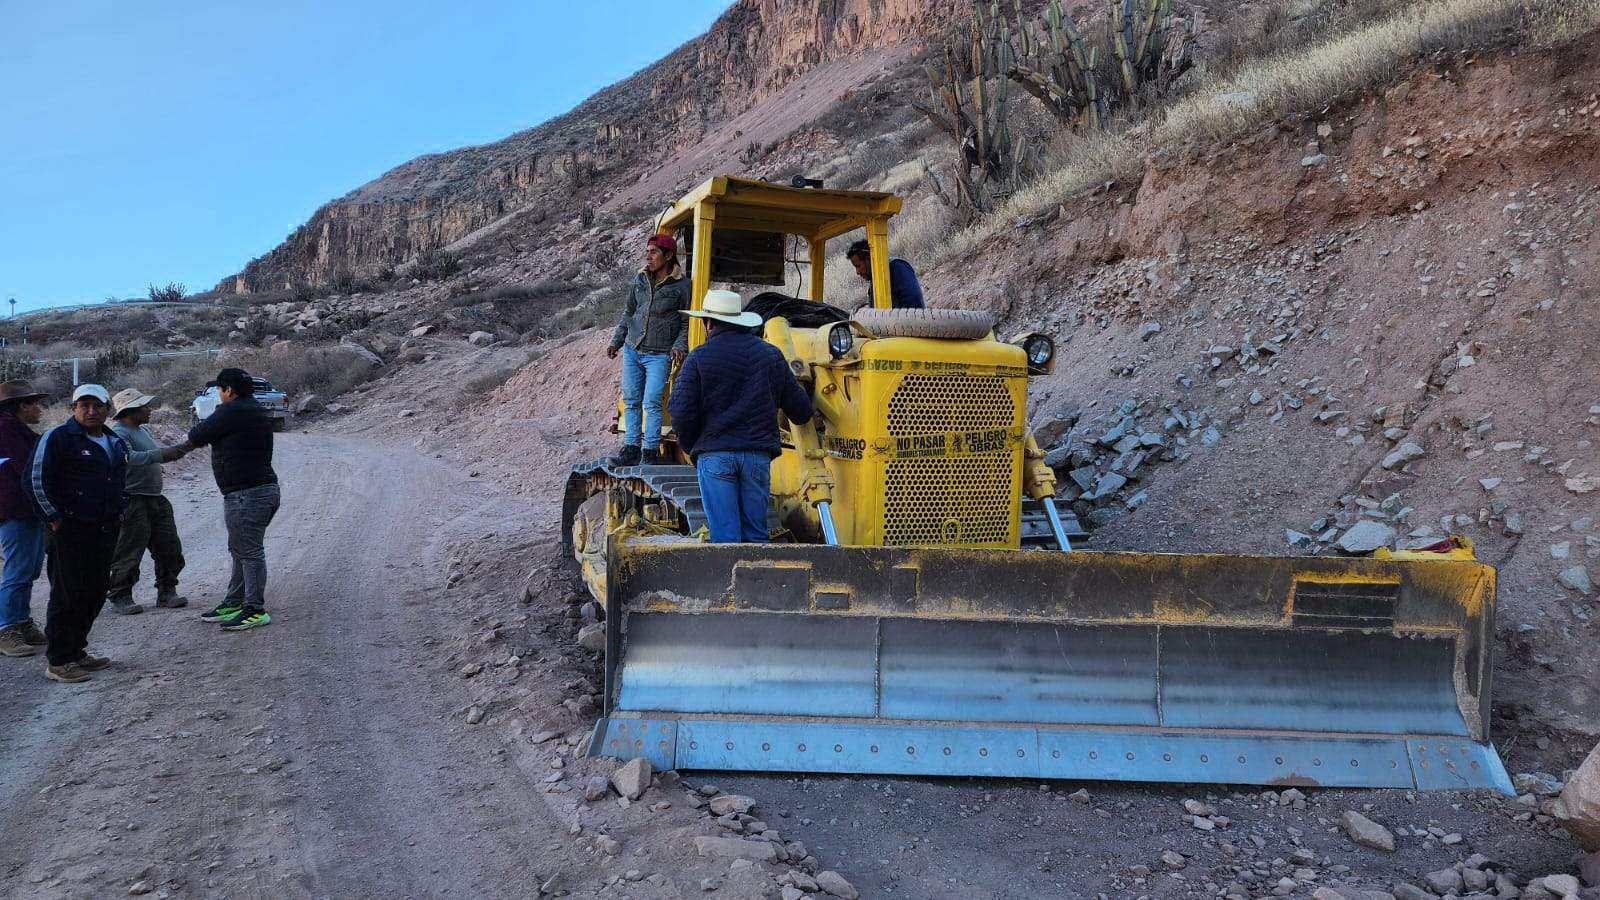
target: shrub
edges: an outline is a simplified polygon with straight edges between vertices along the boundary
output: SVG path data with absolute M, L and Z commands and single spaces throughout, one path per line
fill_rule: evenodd
M 15 352 L 8 350 L 0 350 L 0 381 L 8 380 L 33 378 L 37 367 L 30 355 Z
M 95 354 L 96 377 L 103 381 L 108 380 L 117 373 L 133 369 L 140 362 L 140 351 L 130 343 L 118 343 Z
M 412 273 L 414 277 L 422 281 L 434 281 L 446 279 L 458 273 L 460 266 L 459 259 L 449 251 L 439 248 L 430 248 L 418 256 Z
M 238 362 L 250 372 L 267 378 L 276 387 L 294 397 L 314 393 L 326 398 L 335 397 L 375 378 L 381 368 L 348 351 L 291 344 L 271 351 L 255 351 L 242 354 Z
M 185 284 L 170 281 L 164 288 L 159 288 L 153 284 L 149 285 L 148 289 L 149 301 L 154 302 L 180 302 L 184 300 L 186 293 Z

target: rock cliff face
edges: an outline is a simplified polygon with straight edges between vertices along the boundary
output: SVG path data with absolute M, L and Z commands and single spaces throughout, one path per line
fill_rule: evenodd
M 705 33 L 639 73 L 604 90 L 565 115 L 492 144 L 420 157 L 322 207 L 281 245 L 218 286 L 221 291 L 246 292 L 325 282 L 340 274 L 370 271 L 414 259 L 419 253 L 449 243 L 547 197 L 563 205 L 551 208 L 551 215 L 573 215 L 576 195 L 598 203 L 613 185 L 634 181 L 644 165 L 673 156 L 712 128 L 778 92 L 817 66 L 874 48 L 926 41 L 951 17 L 954 5 L 928 0 L 739 0 Z

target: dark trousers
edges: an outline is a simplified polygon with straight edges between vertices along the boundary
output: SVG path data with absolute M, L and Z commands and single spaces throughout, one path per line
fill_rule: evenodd
M 265 609 L 264 593 L 267 579 L 267 567 L 264 546 L 265 533 L 280 505 L 280 489 L 277 482 L 224 494 L 224 518 L 232 564 L 231 578 L 223 604 L 240 606 L 248 612 L 259 612 Z
M 154 564 L 155 582 L 158 592 L 175 592 L 179 575 L 185 563 L 172 505 L 163 495 L 129 495 L 128 504 L 120 526 L 110 574 L 109 592 L 112 597 L 131 598 L 133 589 L 139 578 L 143 556 L 148 548 Z
M 78 660 L 85 653 L 90 631 L 105 602 L 111 563 L 117 537 L 117 525 L 114 521 L 104 526 L 64 517 L 48 542 L 48 571 L 51 584 L 45 631 L 47 642 L 46 654 L 50 665 L 60 665 Z

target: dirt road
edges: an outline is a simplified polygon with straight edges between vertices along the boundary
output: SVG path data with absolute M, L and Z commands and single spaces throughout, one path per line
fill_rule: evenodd
M 227 563 L 219 500 L 204 466 L 188 466 L 170 487 L 189 561 L 182 585 L 191 607 L 122 618 L 108 611 L 97 623 L 90 645 L 116 662 L 86 686 L 57 685 L 42 678 L 42 658 L 0 660 L 0 835 L 0 895 L 29 898 L 122 896 L 141 880 L 157 895 L 252 897 L 530 896 L 544 876 L 566 863 L 567 826 L 479 734 L 445 724 L 453 694 L 437 687 L 429 650 L 441 642 L 431 605 L 445 586 L 445 545 L 452 536 L 526 528 L 522 504 L 408 449 L 298 433 L 282 437 L 276 459 L 286 500 L 268 535 L 271 627 L 241 634 L 226 634 L 196 618 L 222 595 Z M 151 602 L 148 561 L 139 599 Z M 41 622 L 46 584 L 40 582 L 35 603 Z

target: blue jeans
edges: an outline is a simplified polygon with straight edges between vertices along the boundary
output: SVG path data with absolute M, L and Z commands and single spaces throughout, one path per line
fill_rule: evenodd
M 696 459 L 697 475 L 707 519 L 710 541 L 718 543 L 744 542 L 765 544 L 769 540 L 767 513 L 769 499 L 771 457 L 765 451 L 714 451 L 700 454 Z
M 659 448 L 662 423 L 662 400 L 666 388 L 671 361 L 668 353 L 639 352 L 630 346 L 623 345 L 622 394 L 624 405 L 624 445 L 641 446 L 641 405 L 643 412 L 643 434 L 642 449 L 655 451 Z
M 47 527 L 41 518 L 9 519 L 0 524 L 0 551 L 4 557 L 3 574 L 0 574 L 0 629 L 31 618 L 31 595 L 33 584 L 40 576 L 45 558 Z

